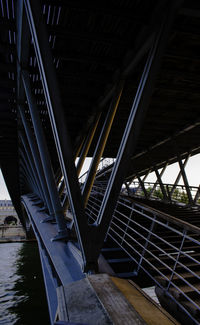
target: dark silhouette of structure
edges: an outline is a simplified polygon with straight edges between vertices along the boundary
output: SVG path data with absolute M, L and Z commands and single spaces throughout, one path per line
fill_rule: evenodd
M 72 297 L 83 304 L 81 311 L 87 311 L 86 302 L 100 307 L 95 301 L 99 288 L 113 288 L 106 276 L 99 277 L 98 272 L 105 272 L 120 279 L 131 279 L 142 287 L 154 285 L 161 304 L 183 324 L 199 324 L 200 301 L 199 294 L 200 265 L 199 234 L 199 188 L 190 187 L 185 171 L 188 158 L 200 152 L 199 133 L 199 72 L 200 68 L 199 49 L 200 5 L 198 1 L 165 0 L 161 1 L 141 0 L 94 1 L 32 0 L 2 0 L 0 4 L 1 75 L 0 80 L 0 165 L 15 208 L 28 234 L 33 230 L 38 241 L 52 324 L 62 322 L 91 323 L 103 312 L 101 308 L 94 309 L 90 320 L 88 312 L 77 311 L 73 314 Z M 162 175 L 166 166 L 178 161 L 180 171 L 174 184 L 163 184 Z M 83 180 L 79 178 L 81 169 L 86 157 L 93 157 L 89 169 Z M 145 184 L 146 176 L 154 170 L 157 178 L 156 184 Z M 175 196 L 181 176 L 184 183 L 182 201 Z M 83 297 L 90 286 L 96 292 L 91 299 Z M 113 159 L 107 166 L 100 168 L 102 157 Z M 118 323 L 111 317 L 102 320 L 99 324 Z M 131 311 L 129 321 L 138 316 Z M 115 280 L 120 287 L 122 282 Z

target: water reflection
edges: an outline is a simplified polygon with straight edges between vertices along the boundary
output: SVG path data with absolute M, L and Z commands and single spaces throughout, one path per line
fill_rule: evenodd
M 6 244 L 0 244 L 0 254 L 1 258 L 0 269 L 0 324 L 18 325 L 49 324 L 49 319 L 44 287 L 38 251 L 36 243 L 10 243 Z

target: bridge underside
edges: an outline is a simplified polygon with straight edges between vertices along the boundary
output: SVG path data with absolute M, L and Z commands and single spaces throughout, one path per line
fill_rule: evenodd
M 98 272 L 104 264 L 103 270 L 122 277 L 138 278 L 138 282 L 148 274 L 150 281 L 145 280 L 149 286 L 156 282 L 158 295 L 165 297 L 163 305 L 169 300 L 175 304 L 171 311 L 180 320 L 183 312 L 187 323 L 198 324 L 200 310 L 197 283 L 199 279 L 199 229 L 196 224 L 181 220 L 186 210 L 180 216 L 157 211 L 158 206 L 149 208 L 146 204 L 159 185 L 163 201 L 173 203 L 179 201 L 173 196 L 181 176 L 184 182 L 186 197 L 186 207 L 198 211 L 199 189 L 193 195 L 186 176 L 185 167 L 190 156 L 200 153 L 199 138 L 200 134 L 199 105 L 200 100 L 199 83 L 200 60 L 199 55 L 200 3 L 194 0 L 138 1 L 91 1 L 35 0 L 1 0 L 0 5 L 1 28 L 0 33 L 1 54 L 0 70 L 0 165 L 15 208 L 28 232 L 33 229 L 38 240 L 49 302 L 52 325 L 57 314 L 58 297 L 56 288 L 83 279 L 87 274 Z M 178 161 L 180 172 L 174 184 L 168 186 L 162 183 L 161 178 L 166 166 Z M 92 157 L 88 172 L 83 179 L 78 179 L 86 157 Z M 156 173 L 157 183 L 150 186 L 144 182 L 146 177 L 152 171 Z M 113 158 L 113 163 L 99 171 L 102 157 Z M 134 201 L 132 194 L 138 195 L 146 201 Z M 120 271 L 121 263 L 128 266 L 127 270 Z M 118 266 L 113 272 L 113 264 Z M 185 280 L 187 276 L 193 281 Z

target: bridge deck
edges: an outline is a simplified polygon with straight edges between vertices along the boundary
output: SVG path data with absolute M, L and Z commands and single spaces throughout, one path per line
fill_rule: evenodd
M 144 324 L 153 325 L 169 325 L 174 324 L 178 325 L 179 323 L 173 319 L 170 315 L 143 293 L 133 282 L 113 277 L 112 278 L 105 274 L 90 275 L 85 279 L 64 287 L 58 288 L 59 304 L 58 309 L 59 319 L 76 323 L 103 325 L 110 324 L 120 325 L 123 324 L 132 325 L 136 324 L 140 325 Z

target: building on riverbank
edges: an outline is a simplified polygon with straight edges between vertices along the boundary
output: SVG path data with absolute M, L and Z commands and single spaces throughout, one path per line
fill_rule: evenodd
M 5 200 L 0 200 L 0 225 L 20 225 L 20 221 L 16 212 L 13 205 L 11 200 L 3 199 Z
M 26 238 L 26 236 L 17 214 L 15 210 L 11 200 L 4 199 L 6 200 L 0 200 L 0 242 L 20 241 L 24 241 Z

